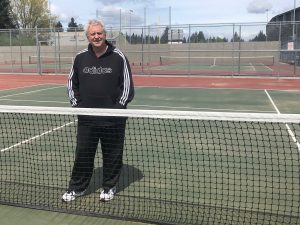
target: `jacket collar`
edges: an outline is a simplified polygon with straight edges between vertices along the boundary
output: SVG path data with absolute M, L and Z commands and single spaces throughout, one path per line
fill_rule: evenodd
M 103 55 L 105 55 L 113 51 L 115 48 L 111 43 L 106 40 L 105 39 L 105 43 L 106 43 L 108 47 L 106 53 Z M 88 47 L 88 51 L 94 54 L 94 52 L 92 48 L 92 46 L 89 42 Z

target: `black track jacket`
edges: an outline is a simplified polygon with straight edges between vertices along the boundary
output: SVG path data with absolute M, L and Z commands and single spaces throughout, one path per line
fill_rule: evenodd
M 128 61 L 124 54 L 119 50 L 106 41 L 108 48 L 105 54 L 97 58 L 92 49 L 91 43 L 88 48 L 83 50 L 76 55 L 72 68 L 69 75 L 67 87 L 69 99 L 72 107 L 93 108 L 126 108 L 128 103 L 133 99 L 134 94 L 134 90 L 132 76 L 130 66 Z

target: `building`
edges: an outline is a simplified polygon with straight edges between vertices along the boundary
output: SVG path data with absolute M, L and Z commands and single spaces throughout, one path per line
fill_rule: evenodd
M 266 27 L 266 33 L 268 41 L 280 41 L 281 46 L 280 59 L 281 62 L 292 64 L 300 65 L 300 61 L 299 60 L 300 56 L 300 52 L 295 52 L 294 49 L 300 49 L 300 7 L 295 8 L 277 15 L 272 18 L 268 23 Z M 294 12 L 295 14 L 295 23 L 294 20 Z
M 172 29 L 170 30 L 169 28 L 168 33 L 168 44 L 182 44 L 183 42 L 183 29 Z
M 284 42 L 291 41 L 296 38 L 300 38 L 300 7 L 293 9 L 277 15 L 272 18 L 268 23 L 266 29 L 266 33 L 269 41 L 282 41 Z M 293 22 L 294 20 L 294 10 L 295 12 L 295 23 Z M 293 34 L 294 31 L 294 36 Z

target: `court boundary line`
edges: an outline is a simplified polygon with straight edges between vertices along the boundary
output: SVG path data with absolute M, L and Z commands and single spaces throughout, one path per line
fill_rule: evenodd
M 218 108 L 220 109 L 212 108 L 204 108 L 196 107 L 178 106 L 174 106 L 158 105 L 152 106 L 154 105 L 144 105 L 134 104 L 130 104 L 130 106 L 135 107 L 148 107 L 152 109 L 155 108 L 177 109 L 181 109 L 200 110 L 207 110 L 217 112 L 225 112 L 223 111 L 232 112 L 243 112 L 266 113 L 271 113 L 274 111 L 267 111 L 249 110 L 239 110 L 224 108 Z M 49 103 L 66 104 L 70 104 L 69 102 L 55 101 L 48 101 L 30 100 L 24 100 L 6 99 L 1 99 L 0 97 L 0 101 L 5 101 L 24 102 L 45 103 Z
M 7 101 L 22 102 L 27 102 L 42 103 L 50 103 L 65 104 L 70 104 L 69 102 L 55 101 L 49 101 L 33 100 L 23 100 L 25 99 L 21 100 L 12 99 L 6 98 L 8 99 L 2 99 L 0 96 L 0 101 L 4 101 L 2 100 Z
M 31 91 L 24 92 L 13 94 L 8 95 L 0 96 L 0 99 L 7 97 L 9 97 L 14 96 L 27 94 L 39 92 L 47 90 L 49 90 L 63 87 L 62 84 L 61 86 L 48 88 L 42 89 Z
M 290 126 L 286 123 L 285 124 L 285 125 L 289 134 L 291 137 L 293 141 L 297 147 L 300 154 L 300 144 L 296 137 L 295 133 L 291 130 Z M 264 91 L 269 99 L 271 103 L 278 115 L 280 115 L 281 114 L 278 108 L 271 97 L 266 89 Z
M 17 87 L 4 89 L 0 89 L 0 92 L 11 91 L 15 91 L 21 89 L 27 88 L 31 88 L 40 86 L 51 85 L 62 85 L 60 84 L 50 83 L 47 83 L 43 84 L 38 84 L 34 85 L 26 86 Z
M 240 110 L 230 109 L 226 109 L 220 108 L 222 109 L 210 108 L 206 108 L 190 107 L 178 106 L 180 107 L 172 106 L 167 106 L 155 105 L 157 106 L 149 105 L 140 105 L 130 104 L 130 106 L 144 107 L 159 108 L 177 109 L 181 109 L 202 110 L 207 110 L 217 112 L 222 112 L 226 111 L 231 112 L 246 112 L 263 113 L 271 113 L 274 111 L 267 111 L 249 110 Z
M 263 89 L 259 88 L 246 88 L 228 87 L 200 87 L 202 88 L 196 87 L 189 87 L 181 86 L 183 87 L 169 86 L 166 87 L 162 86 L 153 86 L 150 85 L 146 86 L 139 86 L 135 87 L 136 89 L 141 88 L 155 88 L 172 89 L 209 89 L 216 90 L 214 89 L 221 90 L 240 90 L 255 91 L 259 91 Z M 296 92 L 294 91 L 300 92 L 300 89 L 269 89 L 267 90 L 276 91 L 291 91 Z
M 256 71 L 256 70 L 255 66 L 251 63 L 250 62 L 250 66 L 255 73 Z
M 262 65 L 265 67 L 269 70 L 269 71 L 274 72 L 274 70 L 268 66 L 266 65 Z
M 130 106 L 142 107 L 161 108 L 177 109 L 206 110 L 215 111 L 219 112 L 219 111 L 240 112 L 248 112 L 271 113 L 274 111 L 263 110 L 265 111 L 253 110 L 241 110 L 218 108 L 219 109 L 213 108 L 192 107 L 188 107 L 182 106 L 176 107 L 164 105 L 157 105 L 153 106 L 151 105 L 147 105 L 131 104 Z M 30 91 L 18 93 L 8 95 L 0 96 L 0 101 L 6 101 L 23 102 L 44 103 L 68 104 L 70 102 L 66 101 L 67 102 L 59 101 L 50 101 L 30 100 L 26 100 L 22 99 L 22 100 L 15 99 L 5 98 L 6 97 L 21 95 L 49 90 L 54 89 L 62 88 L 66 87 L 64 85 L 60 85 L 54 84 L 56 86 L 52 87 L 46 88 Z M 212 89 L 223 90 L 231 90 L 229 89 L 236 90 L 257 91 L 257 89 L 234 88 L 233 88 L 200 88 L 203 89 L 208 90 Z M 165 89 L 194 89 L 194 87 L 163 87 L 164 90 Z M 140 87 L 136 87 L 137 89 L 150 88 L 163 88 L 159 86 L 156 87 L 150 86 L 142 86 Z M 274 91 L 285 92 L 297 92 L 300 90 L 276 90 Z M 39 86 L 41 85 L 37 85 L 35 86 Z M 272 90 L 274 89 L 269 89 Z
M 32 141 L 42 137 L 46 135 L 54 132 L 72 124 L 76 122 L 78 120 L 74 120 L 76 121 L 69 122 L 61 126 L 53 128 L 53 129 L 46 131 L 40 134 L 19 142 L 15 144 L 5 148 L 1 149 L 0 152 L 4 152 L 9 150 L 15 147 L 17 147 L 24 144 L 32 142 Z

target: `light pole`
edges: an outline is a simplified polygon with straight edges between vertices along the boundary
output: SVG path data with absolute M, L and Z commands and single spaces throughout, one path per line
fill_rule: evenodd
M 296 0 L 294 0 L 293 18 L 293 32 L 292 36 L 293 42 L 293 47 L 295 50 L 296 45 L 295 44 L 296 38 L 295 29 L 295 25 L 296 15 L 295 17 L 296 9 Z M 298 65 L 297 58 L 297 54 L 294 50 L 294 75 L 296 74 L 296 65 Z
M 132 37 L 131 32 L 131 16 L 133 12 L 134 11 L 130 9 L 129 12 L 130 16 L 129 20 L 130 18 L 129 24 L 130 22 L 130 32 L 129 30 L 130 36 L 130 45 L 131 43 L 131 35 Z
M 51 4 L 50 0 L 48 0 L 48 14 L 50 33 L 50 44 L 52 45 L 54 41 L 56 41 L 54 37 L 53 36 L 53 32 L 52 34 L 53 28 L 54 27 L 52 23 L 52 19 L 51 16 L 52 18 L 51 11 Z M 54 34 L 55 36 L 55 31 Z
M 51 4 L 50 0 L 48 0 L 48 10 L 49 24 L 50 29 L 52 30 L 52 26 L 51 11 Z
M 296 37 L 295 30 L 295 26 L 296 14 L 295 16 L 296 10 L 296 0 L 294 0 L 294 4 L 293 17 L 293 36 L 292 34 L 293 38 L 293 41 L 295 41 Z

